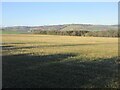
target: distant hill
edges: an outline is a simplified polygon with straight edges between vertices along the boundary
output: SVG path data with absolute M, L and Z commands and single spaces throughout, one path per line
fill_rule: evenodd
M 55 30 L 68 31 L 97 31 L 110 30 L 117 30 L 118 26 L 117 28 L 117 25 L 99 25 L 85 24 L 66 24 L 64 25 L 58 25 L 44 26 L 34 27 L 30 30 Z
M 36 30 L 49 31 L 53 31 L 51 30 L 56 31 L 56 30 L 61 31 L 98 31 L 113 30 L 117 30 L 118 28 L 118 26 L 116 25 L 99 25 L 85 24 L 65 24 L 63 25 L 55 25 L 41 26 L 18 26 L 8 27 L 4 27 L 1 29 L 3 32 L 7 32 L 5 31 L 10 32 L 10 31 L 13 32 L 26 33 L 30 33 L 32 31 Z
M 69 25 L 61 30 L 66 31 L 68 30 L 71 31 L 97 31 L 110 30 L 117 30 L 117 26 L 107 25 L 97 25 L 83 24 L 73 24 Z
M 6 27 L 2 28 L 2 32 L 5 33 L 26 33 L 30 31 L 30 27 L 24 26 L 14 26 L 12 27 Z

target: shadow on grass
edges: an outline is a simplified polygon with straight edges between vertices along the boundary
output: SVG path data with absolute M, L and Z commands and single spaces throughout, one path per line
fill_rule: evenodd
M 40 48 L 51 47 L 68 47 L 72 46 L 70 47 L 75 46 L 89 46 L 98 45 L 109 44 L 109 45 L 114 43 L 98 43 L 92 44 L 94 43 L 88 44 L 70 44 L 56 45 L 46 45 L 32 46 L 28 46 L 20 47 L 16 47 L 13 45 L 12 44 L 17 44 L 15 45 L 20 44 L 31 44 L 32 43 L 33 45 L 33 42 L 28 42 L 26 43 L 2 43 L 2 45 L 6 45 L 7 46 L 0 46 L 1 47 L 2 47 L 2 50 L 11 50 L 24 49 L 36 48 Z M 39 42 L 35 43 L 34 41 L 35 44 L 46 43 L 48 42 L 41 42 L 37 43 Z M 7 44 L 11 44 L 12 45 L 9 45 Z
M 25 54 L 21 55 L 17 55 L 3 56 L 3 74 L 3 80 L 2 82 L 3 88 L 35 88 L 54 87 L 58 87 L 62 88 L 65 87 L 84 88 L 84 87 L 93 88 L 98 87 L 96 88 L 107 87 L 109 88 L 114 87 L 119 87 L 117 86 L 118 84 L 118 69 L 116 61 L 117 59 L 116 57 L 108 59 L 99 59 L 94 61 L 90 61 L 72 60 L 65 60 L 64 62 L 64 59 L 68 59 L 70 57 L 74 57 L 77 55 L 73 54 L 58 54 L 42 56 L 31 56 L 28 54 Z
M 86 46 L 86 45 L 90 46 L 91 45 L 91 46 L 96 45 L 98 44 L 62 44 L 64 45 L 46 45 L 32 46 L 28 46 L 20 47 L 16 47 L 12 45 L 4 46 L 2 46 L 2 50 L 11 50 L 24 49 L 36 48 L 40 48 L 51 47 L 64 47 L 77 46 Z
M 15 47 L 11 45 L 7 45 L 7 46 L 0 46 L 0 49 L 2 47 L 2 50 L 9 50 L 15 48 Z

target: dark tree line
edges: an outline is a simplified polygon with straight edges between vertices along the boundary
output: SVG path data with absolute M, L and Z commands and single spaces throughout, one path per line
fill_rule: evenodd
M 100 31 L 47 31 L 43 30 L 45 31 L 39 30 L 33 30 L 32 32 L 35 34 L 40 34 L 53 35 L 62 35 L 75 36 L 87 36 L 100 37 L 119 37 L 120 36 L 120 32 L 119 34 L 117 30 Z
M 109 30 L 107 31 L 96 31 L 87 33 L 86 36 L 101 37 L 119 37 L 120 36 L 120 32 L 119 34 L 117 30 Z
M 46 31 L 38 30 L 34 30 L 33 33 L 36 34 L 42 34 L 55 35 L 63 35 L 76 36 L 83 36 L 89 31 Z

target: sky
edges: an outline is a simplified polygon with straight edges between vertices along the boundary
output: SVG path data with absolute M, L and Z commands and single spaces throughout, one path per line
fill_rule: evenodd
M 0 25 L 5 26 L 35 26 L 50 25 L 67 24 L 95 24 L 110 25 L 117 24 L 118 22 L 118 3 L 116 2 L 79 2 L 3 2 L 2 5 L 2 23 L 0 23 Z
M 0 0 L 3 2 L 119 2 L 119 0 Z

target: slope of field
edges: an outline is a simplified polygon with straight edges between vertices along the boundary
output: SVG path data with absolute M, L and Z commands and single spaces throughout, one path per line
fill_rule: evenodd
M 45 35 L 26 35 L 28 34 L 10 35 L 7 34 L 2 37 L 3 42 L 2 46 L 3 62 L 3 86 L 4 88 L 11 87 L 39 87 L 74 87 L 89 88 L 93 88 L 97 87 L 99 88 L 104 87 L 113 88 L 113 87 L 117 88 L 118 86 L 118 68 L 117 64 L 118 52 L 118 40 L 117 38 L 113 38 L 85 37 L 67 36 Z

